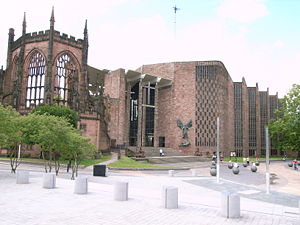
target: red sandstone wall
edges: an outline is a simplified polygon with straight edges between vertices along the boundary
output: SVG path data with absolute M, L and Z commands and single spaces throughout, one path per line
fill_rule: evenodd
M 165 139 L 165 147 L 170 148 L 172 145 L 171 138 L 170 134 L 171 130 L 172 117 L 169 116 L 173 113 L 172 100 L 172 88 L 170 87 L 168 88 L 163 88 L 158 90 L 158 103 L 157 107 L 158 112 L 157 117 L 157 138 L 161 136 L 166 138 Z
M 246 82 L 244 78 L 243 77 L 242 88 L 242 111 L 243 129 L 243 156 L 247 157 L 248 155 L 249 157 L 249 105 L 248 94 L 248 90 Z
M 159 90 L 158 101 L 158 122 L 157 126 L 158 132 L 158 136 L 165 136 L 166 140 L 166 147 L 181 150 L 186 154 L 194 155 L 195 149 L 195 133 L 194 129 L 195 123 L 195 68 L 196 62 L 177 62 L 175 63 L 166 63 L 151 65 L 147 65 L 143 66 L 143 72 L 139 67 L 141 73 L 148 73 L 160 77 L 171 79 L 173 80 L 173 85 L 167 89 Z M 191 145 L 187 147 L 180 147 L 182 131 L 177 125 L 177 119 L 181 119 L 185 125 L 191 118 L 193 125 L 189 132 L 188 132 L 191 143 Z
M 98 150 L 99 149 L 106 149 L 105 146 L 101 145 L 100 144 L 99 136 L 100 128 L 100 121 L 95 119 L 96 117 L 96 115 L 92 114 L 82 113 L 78 116 L 80 117 L 79 126 L 84 126 L 85 129 L 82 129 L 82 134 L 84 137 L 88 137 L 91 138 L 91 143 L 95 144 Z
M 223 147 L 222 151 L 224 156 L 229 156 L 231 151 L 235 150 L 234 149 L 234 136 L 235 138 L 234 131 L 234 86 L 233 82 L 229 76 L 227 78 L 227 86 L 228 94 L 227 98 L 224 98 L 225 107 L 223 109 L 225 114 L 224 119 L 224 126 L 221 130 L 224 137 L 223 142 Z
M 105 80 L 104 82 L 105 88 L 104 95 L 109 97 L 109 106 L 106 107 L 109 111 L 110 115 L 109 130 L 109 134 L 111 139 L 115 139 L 117 145 L 121 145 L 125 143 L 127 138 L 126 136 L 127 132 L 125 131 L 127 118 L 126 115 L 126 88 L 125 73 L 124 69 L 118 69 L 120 70 L 113 71 L 109 73 L 105 76 Z

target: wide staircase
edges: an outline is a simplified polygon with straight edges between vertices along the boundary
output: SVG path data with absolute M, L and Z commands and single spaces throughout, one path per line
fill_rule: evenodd
M 148 162 L 158 164 L 178 163 L 182 163 L 195 162 L 209 161 L 210 159 L 205 158 L 198 156 L 185 155 L 182 151 L 169 148 L 162 148 L 147 147 L 143 147 L 145 158 Z M 161 149 L 163 149 L 164 155 L 165 156 L 160 156 L 159 151 Z M 134 147 L 129 147 L 130 150 L 134 151 L 137 149 Z

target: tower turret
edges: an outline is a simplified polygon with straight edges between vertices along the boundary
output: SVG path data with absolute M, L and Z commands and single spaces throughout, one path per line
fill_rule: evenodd
M 11 51 L 14 40 L 14 30 L 15 29 L 11 28 L 9 30 L 8 36 L 9 34 L 8 41 L 8 46 L 7 55 L 7 59 L 6 70 L 9 67 L 12 59 L 12 53 Z
M 24 11 L 24 14 L 22 26 L 22 35 L 24 36 L 26 33 L 26 14 Z
M 88 49 L 89 45 L 88 40 L 88 33 L 87 24 L 87 20 L 85 21 L 84 36 L 83 48 L 82 57 L 82 61 L 84 66 L 88 65 L 87 64 L 88 56 Z
M 51 89 L 52 84 L 51 80 L 52 76 L 52 70 L 53 54 L 53 50 L 54 32 L 54 25 L 55 21 L 54 14 L 54 7 L 52 7 L 52 10 L 50 20 L 50 30 L 49 34 L 48 51 L 47 68 L 47 73 L 45 83 L 45 103 L 47 104 L 51 104 L 52 102 L 52 87 Z

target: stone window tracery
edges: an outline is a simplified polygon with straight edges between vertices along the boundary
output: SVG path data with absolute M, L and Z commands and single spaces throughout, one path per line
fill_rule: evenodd
M 75 72 L 75 66 L 71 58 L 68 54 L 63 54 L 58 58 L 56 62 L 56 66 L 57 72 L 55 76 L 55 84 L 54 91 L 55 101 L 64 105 L 73 100 L 70 98 L 72 98 L 71 93 L 74 87 L 74 82 L 75 82 L 74 78 Z
M 45 64 L 46 66 L 45 59 L 41 53 L 37 52 L 31 58 L 28 70 L 27 84 L 26 103 L 26 107 L 28 107 L 32 104 L 35 105 L 39 105 L 39 104 L 44 102 L 44 93 L 45 73 Z

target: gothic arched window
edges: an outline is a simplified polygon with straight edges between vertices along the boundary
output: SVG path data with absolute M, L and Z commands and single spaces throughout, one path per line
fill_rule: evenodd
M 57 59 L 56 63 L 57 73 L 55 77 L 55 100 L 56 102 L 65 104 L 68 102 L 72 101 L 71 96 L 72 89 L 74 88 L 74 83 L 75 67 L 69 55 L 67 54 L 63 54 Z
M 32 104 L 37 105 L 44 102 L 44 92 L 45 72 L 45 59 L 42 55 L 41 53 L 37 52 L 31 58 L 28 70 L 27 90 L 26 99 L 26 107 L 28 107 Z

